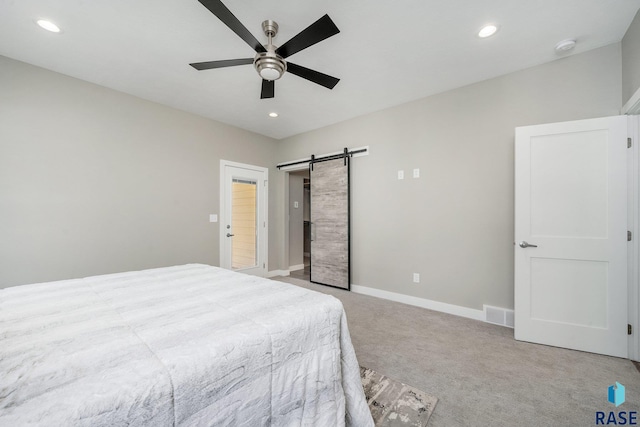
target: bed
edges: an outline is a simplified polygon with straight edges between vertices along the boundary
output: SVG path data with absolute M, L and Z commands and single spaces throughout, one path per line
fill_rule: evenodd
M 190 264 L 179 266 L 13 287 L 0 290 L 0 426 L 97 426 L 373 426 L 365 398 L 342 304 L 333 297 L 286 284 L 205 265 Z

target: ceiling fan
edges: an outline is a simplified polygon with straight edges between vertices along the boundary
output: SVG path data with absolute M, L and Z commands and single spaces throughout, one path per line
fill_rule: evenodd
M 191 63 L 190 65 L 198 70 L 205 70 L 232 66 L 253 64 L 262 79 L 261 99 L 273 98 L 275 94 L 275 80 L 279 79 L 286 71 L 332 90 L 340 79 L 284 60 L 294 54 L 339 33 L 339 30 L 329 16 L 325 15 L 312 24 L 278 48 L 272 42 L 272 38 L 276 36 L 278 29 L 278 25 L 275 21 L 267 20 L 262 23 L 262 28 L 269 41 L 263 46 L 249 31 L 229 10 L 220 0 L 197 0 L 203 5 L 256 51 L 255 58 L 248 58 Z

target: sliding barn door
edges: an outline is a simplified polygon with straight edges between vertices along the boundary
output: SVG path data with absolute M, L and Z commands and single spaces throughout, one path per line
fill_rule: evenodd
M 350 230 L 349 207 L 349 157 L 313 163 L 310 168 L 310 193 L 311 249 L 310 254 L 311 262 L 311 282 L 346 289 L 350 289 Z

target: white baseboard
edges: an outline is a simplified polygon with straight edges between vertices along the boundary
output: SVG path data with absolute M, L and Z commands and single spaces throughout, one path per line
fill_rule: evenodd
M 278 276 L 289 276 L 290 274 L 289 270 L 274 270 L 267 272 L 266 278 L 270 278 Z
M 356 293 L 372 296 L 393 301 L 420 307 L 476 320 L 485 321 L 485 311 L 450 304 L 412 296 L 352 284 L 350 289 Z
M 514 310 L 485 305 L 483 305 L 483 310 L 474 309 L 408 295 L 391 292 L 352 284 L 351 289 L 353 292 L 376 297 L 441 312 L 442 312 L 507 327 L 514 328 Z
M 292 271 L 302 270 L 306 267 L 305 266 L 304 264 L 300 264 L 298 265 L 290 266 L 289 269 L 290 273 Z

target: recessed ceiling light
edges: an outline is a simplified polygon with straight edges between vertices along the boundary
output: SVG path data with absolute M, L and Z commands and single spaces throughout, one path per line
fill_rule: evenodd
M 42 28 L 51 32 L 58 33 L 61 31 L 59 27 L 50 21 L 42 19 L 36 21 L 37 24 Z
M 269 117 L 273 118 L 277 118 L 278 117 L 278 113 L 274 112 L 270 112 L 269 115 Z
M 478 37 L 483 38 L 489 37 L 495 34 L 498 30 L 498 26 L 495 24 L 490 24 L 481 28 L 478 34 Z
M 557 51 L 561 52 L 570 50 L 574 48 L 576 44 L 576 41 L 572 39 L 565 39 L 567 40 L 560 41 L 555 47 L 556 51 Z

